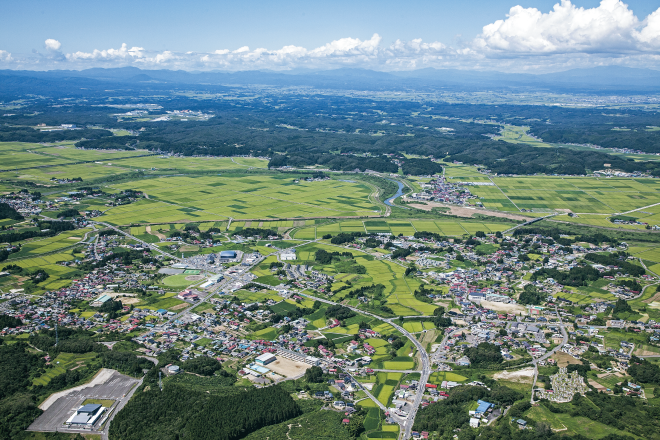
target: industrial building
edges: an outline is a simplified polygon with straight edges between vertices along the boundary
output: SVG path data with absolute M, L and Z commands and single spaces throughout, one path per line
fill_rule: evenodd
M 256 358 L 255 361 L 257 364 L 266 365 L 276 360 L 276 358 L 273 354 L 269 353 L 264 353 Z
M 237 258 L 237 252 L 232 250 L 227 250 L 229 251 L 222 251 L 219 253 L 219 257 L 221 261 L 224 261 L 233 260 Z
M 109 296 L 104 294 L 105 295 L 102 295 L 90 303 L 91 306 L 94 307 L 99 307 L 105 303 L 106 302 L 112 299 L 113 298 Z
M 99 419 L 105 410 L 101 404 L 87 404 L 80 407 L 65 423 L 67 425 L 74 425 L 77 427 L 88 428 L 92 428 Z
M 296 260 L 296 254 L 294 249 L 287 249 L 280 254 L 280 258 L 282 261 L 295 260 Z

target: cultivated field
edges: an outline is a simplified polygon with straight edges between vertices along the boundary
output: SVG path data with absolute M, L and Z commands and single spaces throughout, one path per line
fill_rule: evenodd
M 314 226 L 306 226 L 296 230 L 293 234 L 294 239 L 312 239 L 319 238 L 326 234 L 335 235 L 342 232 L 383 233 L 390 233 L 396 235 L 412 236 L 415 232 L 420 231 L 432 232 L 448 236 L 460 236 L 466 234 L 475 234 L 478 230 L 487 233 L 492 233 L 510 228 L 514 224 L 473 221 L 469 220 L 437 219 L 413 220 L 399 219 L 393 220 L 376 219 L 372 220 L 352 220 Z
M 242 176 L 234 177 L 214 176 L 210 177 L 177 177 L 146 180 L 113 186 L 115 190 L 128 189 L 138 189 L 146 192 L 150 198 L 134 204 L 110 209 L 102 219 L 114 224 L 223 220 L 228 218 L 251 219 L 306 217 L 361 216 L 374 215 L 375 206 L 367 200 L 371 190 L 364 185 L 334 180 L 294 183 L 292 177 L 274 176 Z
M 476 186 L 469 189 L 480 198 L 485 207 L 507 211 L 532 210 L 539 212 L 548 212 L 567 209 L 575 213 L 610 214 L 628 211 L 656 203 L 660 200 L 660 182 L 653 179 L 598 178 L 592 177 L 566 177 L 535 176 L 531 177 L 493 177 L 492 181 L 497 186 Z

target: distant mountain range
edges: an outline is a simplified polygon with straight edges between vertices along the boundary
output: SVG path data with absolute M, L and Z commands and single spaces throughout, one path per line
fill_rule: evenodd
M 114 68 L 109 69 L 95 68 L 79 71 L 63 70 L 39 71 L 0 70 L 0 94 L 83 94 L 92 91 L 150 89 L 158 90 L 185 87 L 199 89 L 216 89 L 234 85 L 265 85 L 285 87 L 299 86 L 326 89 L 361 90 L 373 91 L 400 90 L 432 91 L 437 90 L 464 90 L 468 91 L 487 90 L 534 91 L 609 94 L 640 93 L 660 93 L 660 71 L 653 70 L 611 66 L 582 69 L 546 74 L 518 74 L 450 69 L 438 69 L 430 68 L 401 72 L 380 72 L 371 70 L 346 68 L 322 71 L 253 71 L 231 72 L 195 72 L 164 70 L 142 70 L 134 67 Z

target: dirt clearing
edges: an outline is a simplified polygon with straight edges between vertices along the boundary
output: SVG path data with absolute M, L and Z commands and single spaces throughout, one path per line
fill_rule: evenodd
M 494 379 L 507 380 L 505 381 L 524 383 L 533 383 L 534 369 L 535 368 L 529 367 L 521 370 L 515 371 L 504 371 L 496 373 L 493 377 Z
M 278 359 L 264 366 L 265 367 L 283 376 L 288 377 L 295 377 L 305 373 L 304 372 L 311 367 L 311 365 L 304 363 L 295 361 L 281 357 L 276 357 Z
M 481 301 L 481 306 L 495 311 L 515 314 L 524 313 L 528 310 L 523 306 L 515 304 L 508 304 L 497 302 L 485 301 Z
M 553 359 L 557 362 L 557 366 L 561 367 L 565 367 L 570 364 L 581 364 L 581 361 L 566 353 L 562 352 L 558 352 L 551 356 L 552 360 Z
M 485 210 L 487 209 L 469 208 L 445 204 L 437 202 L 422 202 L 418 203 L 410 203 L 407 205 L 425 211 L 430 211 L 434 208 L 445 208 L 449 209 L 449 213 L 456 216 L 470 218 L 477 214 L 510 219 L 517 220 L 524 220 L 526 221 L 531 219 L 530 217 L 504 212 Z

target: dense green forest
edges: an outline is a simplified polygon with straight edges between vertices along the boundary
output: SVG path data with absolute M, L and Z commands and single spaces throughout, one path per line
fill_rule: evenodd
M 4 219 L 23 220 L 23 216 L 19 213 L 16 210 L 6 203 L 0 203 L 0 219 Z
M 215 395 L 168 383 L 162 392 L 157 388 L 138 392 L 115 418 L 110 428 L 110 438 L 114 440 L 126 440 L 152 438 L 166 439 L 233 440 L 239 439 L 263 427 L 279 423 L 300 415 L 302 411 L 286 391 L 277 385 L 261 389 L 250 389 L 239 394 L 232 394 L 231 399 L 221 395 Z
M 87 101 L 63 108 L 49 105 L 58 101 L 36 100 L 26 105 L 37 115 L 16 114 L 5 118 L 8 124 L 0 128 L 0 141 L 51 142 L 58 140 L 78 140 L 77 146 L 90 149 L 145 149 L 157 153 L 166 152 L 188 156 L 222 156 L 249 155 L 270 157 L 269 167 L 318 165 L 339 171 L 368 170 L 397 173 L 399 167 L 391 161 L 396 158 L 402 161 L 404 174 L 421 175 L 441 171 L 441 166 L 427 160 L 404 158 L 407 154 L 481 165 L 498 174 L 580 174 L 604 168 L 604 164 L 627 172 L 644 171 L 660 176 L 660 165 L 654 161 L 638 161 L 600 151 L 570 148 L 542 148 L 485 138 L 497 136 L 502 124 L 527 125 L 532 133 L 547 142 L 590 143 L 613 148 L 625 147 L 652 153 L 660 151 L 660 132 L 648 129 L 658 124 L 656 113 L 637 110 L 621 110 L 616 117 L 597 109 L 575 109 L 546 106 L 478 105 L 436 103 L 430 108 L 422 102 L 389 101 L 339 96 L 276 96 L 277 104 L 267 94 L 239 104 L 229 100 L 198 100 L 180 96 L 152 97 L 162 108 L 159 112 L 184 108 L 215 115 L 206 121 L 170 122 L 156 125 L 126 119 L 119 122 L 105 106 L 106 97 L 90 96 Z M 112 136 L 110 131 L 97 129 L 69 130 L 43 133 L 32 128 L 37 122 L 52 125 L 74 123 L 81 127 L 93 126 L 119 127 L 138 132 L 139 136 Z

